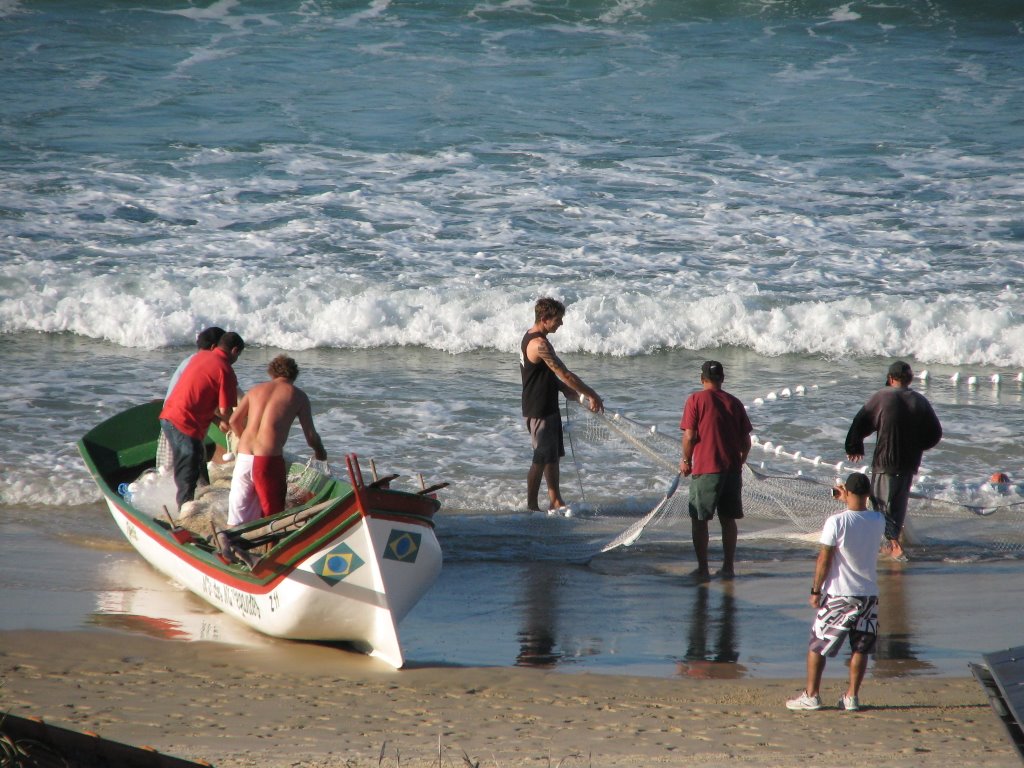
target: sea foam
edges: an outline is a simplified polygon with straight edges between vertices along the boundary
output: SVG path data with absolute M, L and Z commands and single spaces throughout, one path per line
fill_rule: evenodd
M 767 355 L 799 353 L 834 357 L 909 356 L 926 363 L 1012 367 L 1024 366 L 1024 320 L 1009 308 L 1024 303 L 1020 292 L 1007 288 L 987 304 L 951 293 L 932 297 L 881 296 L 770 302 L 759 292 L 730 291 L 726 285 L 711 293 L 706 282 L 659 293 L 622 289 L 623 279 L 544 281 L 523 287 L 470 275 L 467 270 L 438 285 L 392 285 L 336 270 L 273 272 L 249 276 L 232 268 L 215 275 L 200 267 L 159 270 L 122 269 L 116 274 L 86 276 L 37 262 L 0 266 L 5 289 L 0 290 L 0 331 L 70 332 L 131 347 L 149 348 L 178 345 L 209 324 L 235 329 L 250 343 L 287 349 L 422 346 L 457 353 L 480 349 L 514 350 L 523 329 L 532 323 L 532 305 L 539 295 L 550 294 L 565 300 L 569 311 L 556 343 L 560 351 L 632 356 L 676 348 L 705 349 L 733 344 Z

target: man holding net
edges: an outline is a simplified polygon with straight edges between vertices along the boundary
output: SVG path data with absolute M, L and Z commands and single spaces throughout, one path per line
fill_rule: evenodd
M 242 399 L 230 420 L 231 431 L 239 437 L 229 500 L 228 526 L 279 513 L 285 508 L 287 488 L 287 471 L 283 450 L 292 425 L 297 417 L 304 435 L 317 460 L 326 461 L 327 455 L 313 422 L 310 402 L 306 393 L 294 384 L 299 372 L 297 364 L 290 356 L 278 355 L 266 368 L 271 380 L 254 386 Z
M 197 351 L 208 351 L 213 349 L 218 343 L 225 333 L 223 328 L 212 326 L 201 331 L 197 336 L 196 341 Z M 165 433 L 161 430 L 158 440 L 156 463 L 156 467 L 173 470 L 173 459 L 170 446 Z M 172 375 L 166 390 L 165 402 L 170 398 L 175 386 L 189 363 L 195 357 L 196 353 L 192 353 L 182 361 Z M 209 478 L 203 478 L 202 482 L 208 483 Z
M 910 364 L 898 360 L 889 367 L 885 387 L 874 394 L 854 417 L 845 442 L 845 449 L 850 462 L 860 462 L 865 455 L 864 438 L 876 432 L 876 440 L 872 461 L 872 480 L 871 499 L 873 507 L 882 512 L 886 520 L 884 552 L 899 561 L 906 558 L 900 539 L 903 530 L 912 483 L 921 463 L 923 453 L 938 444 L 942 436 L 941 424 L 928 400 L 921 394 L 910 389 L 913 373 Z
M 549 512 L 568 509 L 560 494 L 559 481 L 559 458 L 564 455 L 563 436 L 558 397 L 559 391 L 571 398 L 586 397 L 591 411 L 602 413 L 604 409 L 601 397 L 565 366 L 556 354 L 547 337 L 556 332 L 562 324 L 566 309 L 563 303 L 555 299 L 544 297 L 535 303 L 535 322 L 521 340 L 520 367 L 522 382 L 522 411 L 531 440 L 534 453 L 527 480 L 528 509 L 539 512 L 539 490 L 542 477 L 546 483 L 549 500 Z
M 164 404 L 159 416 L 161 428 L 171 448 L 178 509 L 193 499 L 201 477 L 208 482 L 205 441 L 210 424 L 215 423 L 225 432 L 237 400 L 238 386 L 233 366 L 246 345 L 240 335 L 234 332 L 226 332 L 212 349 L 198 351 L 188 364 Z
M 723 390 L 724 370 L 720 362 L 711 360 L 703 363 L 701 374 L 702 389 L 691 394 L 686 401 L 680 426 L 683 431 L 680 472 L 690 479 L 689 509 L 693 543 L 698 566 L 693 575 L 701 581 L 710 578 L 708 559 L 709 531 L 708 522 L 717 512 L 722 532 L 723 563 L 719 574 L 725 578 L 733 577 L 738 530 L 737 520 L 743 517 L 742 500 L 742 470 L 750 450 L 752 427 L 741 400 Z

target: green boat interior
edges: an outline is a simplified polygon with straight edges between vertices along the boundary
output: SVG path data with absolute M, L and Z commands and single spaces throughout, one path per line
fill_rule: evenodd
M 263 518 L 219 531 L 212 531 L 208 538 L 176 525 L 169 515 L 164 519 L 141 514 L 141 520 L 173 537 L 180 545 L 195 550 L 195 554 L 222 568 L 226 567 L 242 572 L 255 570 L 260 562 L 271 560 L 277 550 L 289 548 L 293 536 L 318 516 L 336 507 L 354 493 L 351 484 L 336 479 L 322 476 L 313 493 L 299 505 L 291 507 L 271 517 Z M 147 471 L 154 468 L 160 429 L 158 418 L 163 402 L 156 400 L 130 409 L 98 425 L 79 441 L 80 450 L 87 464 L 101 483 L 102 492 L 124 504 L 116 489 L 123 483 L 131 483 Z M 214 455 L 216 444 L 227 447 L 225 436 L 212 427 L 206 441 L 208 459 Z M 305 548 L 301 548 L 285 561 L 276 562 L 277 567 L 286 567 L 303 555 Z M 385 485 L 397 476 L 392 475 L 375 481 L 374 485 Z M 293 470 L 302 470 L 302 465 L 293 465 Z

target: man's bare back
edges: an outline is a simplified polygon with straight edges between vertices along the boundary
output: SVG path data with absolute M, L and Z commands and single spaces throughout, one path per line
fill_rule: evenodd
M 228 524 L 234 526 L 283 511 L 287 502 L 287 470 L 282 452 L 292 425 L 298 417 L 308 445 L 313 449 L 317 460 L 326 461 L 327 455 L 319 435 L 314 428 L 309 399 L 303 391 L 294 385 L 299 368 L 292 358 L 280 354 L 269 363 L 267 371 L 270 380 L 254 386 L 241 400 L 230 419 L 230 430 L 239 437 L 229 499 Z
M 231 417 L 231 426 L 236 435 L 242 432 L 236 452 L 256 456 L 281 456 L 292 425 L 297 417 L 307 442 L 314 451 L 318 460 L 326 460 L 326 454 L 320 438 L 313 425 L 310 402 L 307 395 L 285 376 L 278 376 L 268 381 L 254 386 L 245 395 Z

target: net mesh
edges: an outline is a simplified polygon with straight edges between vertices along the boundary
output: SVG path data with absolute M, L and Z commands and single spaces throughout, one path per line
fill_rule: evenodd
M 320 493 L 331 480 L 333 474 L 329 463 L 311 457 L 303 464 L 294 463 L 290 466 L 287 481 L 287 496 L 286 506 L 290 507 L 305 503 Z
M 596 512 L 615 508 L 615 500 L 653 490 L 651 483 L 663 483 L 676 476 L 681 455 L 680 433 L 664 434 L 622 415 L 593 413 L 571 400 L 566 405 L 566 419 L 576 472 Z M 754 469 L 754 453 L 744 469 L 743 500 L 745 517 L 741 529 L 741 539 L 815 542 L 826 518 L 839 510 L 830 490 L 850 468 L 804 459 L 793 453 L 775 465 L 764 463 Z M 986 507 L 963 502 L 913 495 L 908 506 L 907 534 L 912 543 L 950 556 L 958 549 L 1024 551 L 1024 501 Z M 647 542 L 689 541 L 688 480 L 681 477 L 679 484 L 621 530 L 602 544 L 599 551 L 607 551 L 640 540 Z M 771 458 L 777 457 L 768 446 L 761 446 Z

